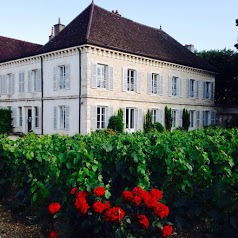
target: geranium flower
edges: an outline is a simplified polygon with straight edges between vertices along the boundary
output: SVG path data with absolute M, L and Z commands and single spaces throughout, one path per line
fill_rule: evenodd
M 87 202 L 85 198 L 81 197 L 80 197 L 76 199 L 74 205 L 75 203 L 75 206 L 78 211 L 81 215 L 85 215 L 90 207 Z
M 142 214 L 137 214 L 137 217 L 138 221 L 140 224 L 144 229 L 148 229 L 149 225 L 149 221 L 147 217 L 148 216 L 146 216 Z
M 80 191 L 76 194 L 76 198 L 81 198 L 79 197 L 85 198 L 91 194 L 87 191 L 85 189 L 84 191 Z
M 169 210 L 168 206 L 165 205 L 161 203 L 158 203 L 154 208 L 154 214 L 160 218 L 163 219 L 163 218 L 168 216 L 169 212 Z
M 59 212 L 59 211 L 61 207 L 61 205 L 59 203 L 55 202 L 56 203 L 52 203 L 48 206 L 48 210 L 50 214 L 54 214 L 58 212 Z
M 123 191 L 122 193 L 122 197 L 125 202 L 129 202 L 133 201 L 133 197 L 134 197 L 131 191 Z
M 47 238 L 58 238 L 59 236 L 57 231 L 50 231 L 47 236 Z
M 77 192 L 78 188 L 76 187 L 75 187 L 71 189 L 70 194 L 71 195 L 73 195 Z
M 100 196 L 104 196 L 105 192 L 105 188 L 103 187 L 98 187 L 94 188 L 93 192 L 95 196 L 102 197 Z
M 93 208 L 96 213 L 102 213 L 105 209 L 106 208 L 105 204 L 99 201 L 98 201 L 93 204 Z
M 125 216 L 125 212 L 119 207 L 113 207 L 111 208 L 110 208 L 105 212 L 104 217 L 106 221 L 119 221 L 123 220 L 124 216 Z
M 149 193 L 150 193 L 151 196 L 156 198 L 157 200 L 161 200 L 162 198 L 162 191 L 161 191 L 158 189 L 151 189 Z
M 172 226 L 168 225 L 164 225 L 162 229 L 161 230 L 163 237 L 168 237 L 172 234 L 173 230 Z

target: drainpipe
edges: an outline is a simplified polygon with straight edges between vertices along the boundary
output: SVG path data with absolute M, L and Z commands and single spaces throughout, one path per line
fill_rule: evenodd
M 44 94 L 43 95 L 44 90 L 43 77 L 43 58 L 42 56 L 40 57 L 41 61 L 41 133 L 43 136 L 44 132 L 44 128 L 43 130 L 44 124 L 44 119 L 43 121 L 44 115 L 44 102 L 43 98 Z
M 81 53 L 82 55 L 81 50 L 82 49 L 78 48 L 79 52 L 79 126 L 78 124 L 79 128 L 78 131 L 80 135 L 81 133 L 81 86 L 82 88 L 81 81 L 82 81 L 81 70 L 82 66 L 81 68 L 81 60 L 82 62 L 81 57 Z

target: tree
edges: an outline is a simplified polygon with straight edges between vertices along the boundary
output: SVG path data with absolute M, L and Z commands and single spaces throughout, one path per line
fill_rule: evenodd
M 151 110 L 148 109 L 145 117 L 144 126 L 144 132 L 147 133 L 153 130 L 152 115 Z
M 182 115 L 182 127 L 183 129 L 188 131 L 190 124 L 190 115 L 188 111 L 188 109 L 187 111 L 184 107 Z
M 171 131 L 172 125 L 172 111 L 170 107 L 169 109 L 166 105 L 165 110 L 165 126 L 166 130 Z
M 209 63 L 217 68 L 218 75 L 216 75 L 215 98 L 215 102 L 218 103 L 238 103 L 238 53 L 228 49 L 224 49 L 222 50 L 218 50 L 202 51 L 197 53 L 200 57 L 204 58 Z

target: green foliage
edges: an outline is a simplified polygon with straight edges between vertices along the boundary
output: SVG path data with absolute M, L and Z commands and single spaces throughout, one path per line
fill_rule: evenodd
M 118 110 L 118 112 L 117 116 L 119 116 L 123 122 L 123 111 L 120 107 Z
M 144 127 L 144 132 L 147 133 L 153 130 L 152 115 L 151 109 L 150 111 L 148 108 L 146 115 L 145 114 Z
M 165 129 L 169 131 L 171 131 L 172 125 L 172 111 L 170 107 L 169 109 L 166 105 L 165 110 Z
M 11 118 L 11 110 L 9 109 L 0 108 L 0 134 L 6 133 L 10 133 L 12 131 Z
M 188 109 L 187 111 L 184 107 L 182 115 L 182 128 L 187 131 L 188 131 L 190 124 L 190 115 L 188 111 Z
M 160 122 L 154 122 L 153 127 L 156 131 L 161 132 L 165 131 L 164 130 L 164 127 L 163 126 Z
M 216 82 L 215 101 L 218 103 L 237 103 L 238 101 L 238 66 L 237 68 L 238 62 L 238 53 L 229 49 L 225 49 L 221 50 L 212 50 L 199 52 L 198 55 L 203 58 L 212 65 L 215 66 L 218 72 L 218 75 L 216 75 Z
M 114 131 L 119 132 L 123 132 L 124 128 L 124 125 L 122 120 L 120 116 L 111 116 L 109 120 L 108 129 L 112 129 Z

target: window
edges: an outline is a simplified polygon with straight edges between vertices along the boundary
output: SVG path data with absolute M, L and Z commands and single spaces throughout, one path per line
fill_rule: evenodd
M 22 115 L 23 115 L 22 112 L 22 107 L 19 107 L 18 110 L 19 114 L 18 112 L 19 118 L 19 123 L 18 123 L 21 128 L 23 120 Z
M 135 70 L 129 69 L 124 68 L 123 71 L 123 91 L 127 91 L 140 93 L 141 92 L 140 83 L 140 76 L 139 72 Z
M 39 119 L 40 121 L 39 114 L 39 107 L 34 107 L 35 121 L 35 127 L 38 128 L 39 126 Z
M 97 129 L 105 129 L 106 127 L 106 107 L 98 106 L 97 109 Z
M 174 128 L 178 127 L 182 127 L 182 116 L 183 112 L 176 109 L 172 109 L 172 127 Z
M 175 129 L 176 125 L 177 113 L 177 111 L 176 110 L 172 110 L 172 127 L 174 127 Z
M 8 93 L 10 94 L 14 94 L 15 92 L 15 81 L 14 74 L 9 74 L 7 75 L 8 87 Z
M 162 110 L 160 109 L 153 109 L 151 110 L 152 114 L 152 123 L 159 122 L 162 124 L 163 123 L 162 120 Z
M 126 129 L 129 129 L 131 131 L 132 129 L 132 132 L 135 128 L 135 109 L 133 108 L 126 108 Z
M 28 72 L 28 92 L 32 92 L 32 91 L 34 92 L 41 91 L 41 71 L 38 69 L 34 69 L 36 70 L 32 70 Z
M 209 124 L 210 120 L 210 111 L 203 111 L 203 127 L 205 127 L 209 125 L 210 123 Z
M 60 106 L 58 107 L 54 107 L 54 129 L 57 130 L 57 129 L 62 130 L 69 130 L 69 106 Z
M 169 96 L 174 96 L 179 97 L 177 96 L 181 97 L 182 95 L 182 79 L 181 79 L 177 77 L 173 76 L 173 77 L 169 79 Z
M 187 86 L 187 96 L 190 98 L 198 98 L 199 94 L 198 89 L 199 91 L 199 82 L 196 80 L 192 79 L 188 79 Z
M 92 64 L 92 74 L 91 87 L 94 88 L 105 88 L 111 90 L 113 89 L 113 67 L 107 65 L 101 64 Z
M 195 111 L 191 110 L 190 113 L 190 128 L 194 128 L 195 126 Z
M 24 73 L 25 72 L 20 72 L 19 75 L 19 93 L 24 93 L 25 89 Z
M 206 99 L 213 99 L 214 87 L 214 83 L 210 82 L 203 82 L 203 98 Z
M 4 75 L 0 75 L 0 94 L 2 95 L 6 94 L 6 84 L 7 86 L 6 81 L 6 76 Z
M 70 65 L 60 65 L 62 66 L 54 67 L 53 84 L 53 90 L 59 90 L 70 89 Z
M 200 111 L 196 111 L 196 128 L 199 129 L 200 127 Z
M 163 93 L 162 88 L 163 90 L 162 86 L 163 88 L 162 81 L 163 79 L 162 78 L 159 74 L 151 73 L 153 74 L 148 74 L 148 94 L 153 94 L 162 95 Z

